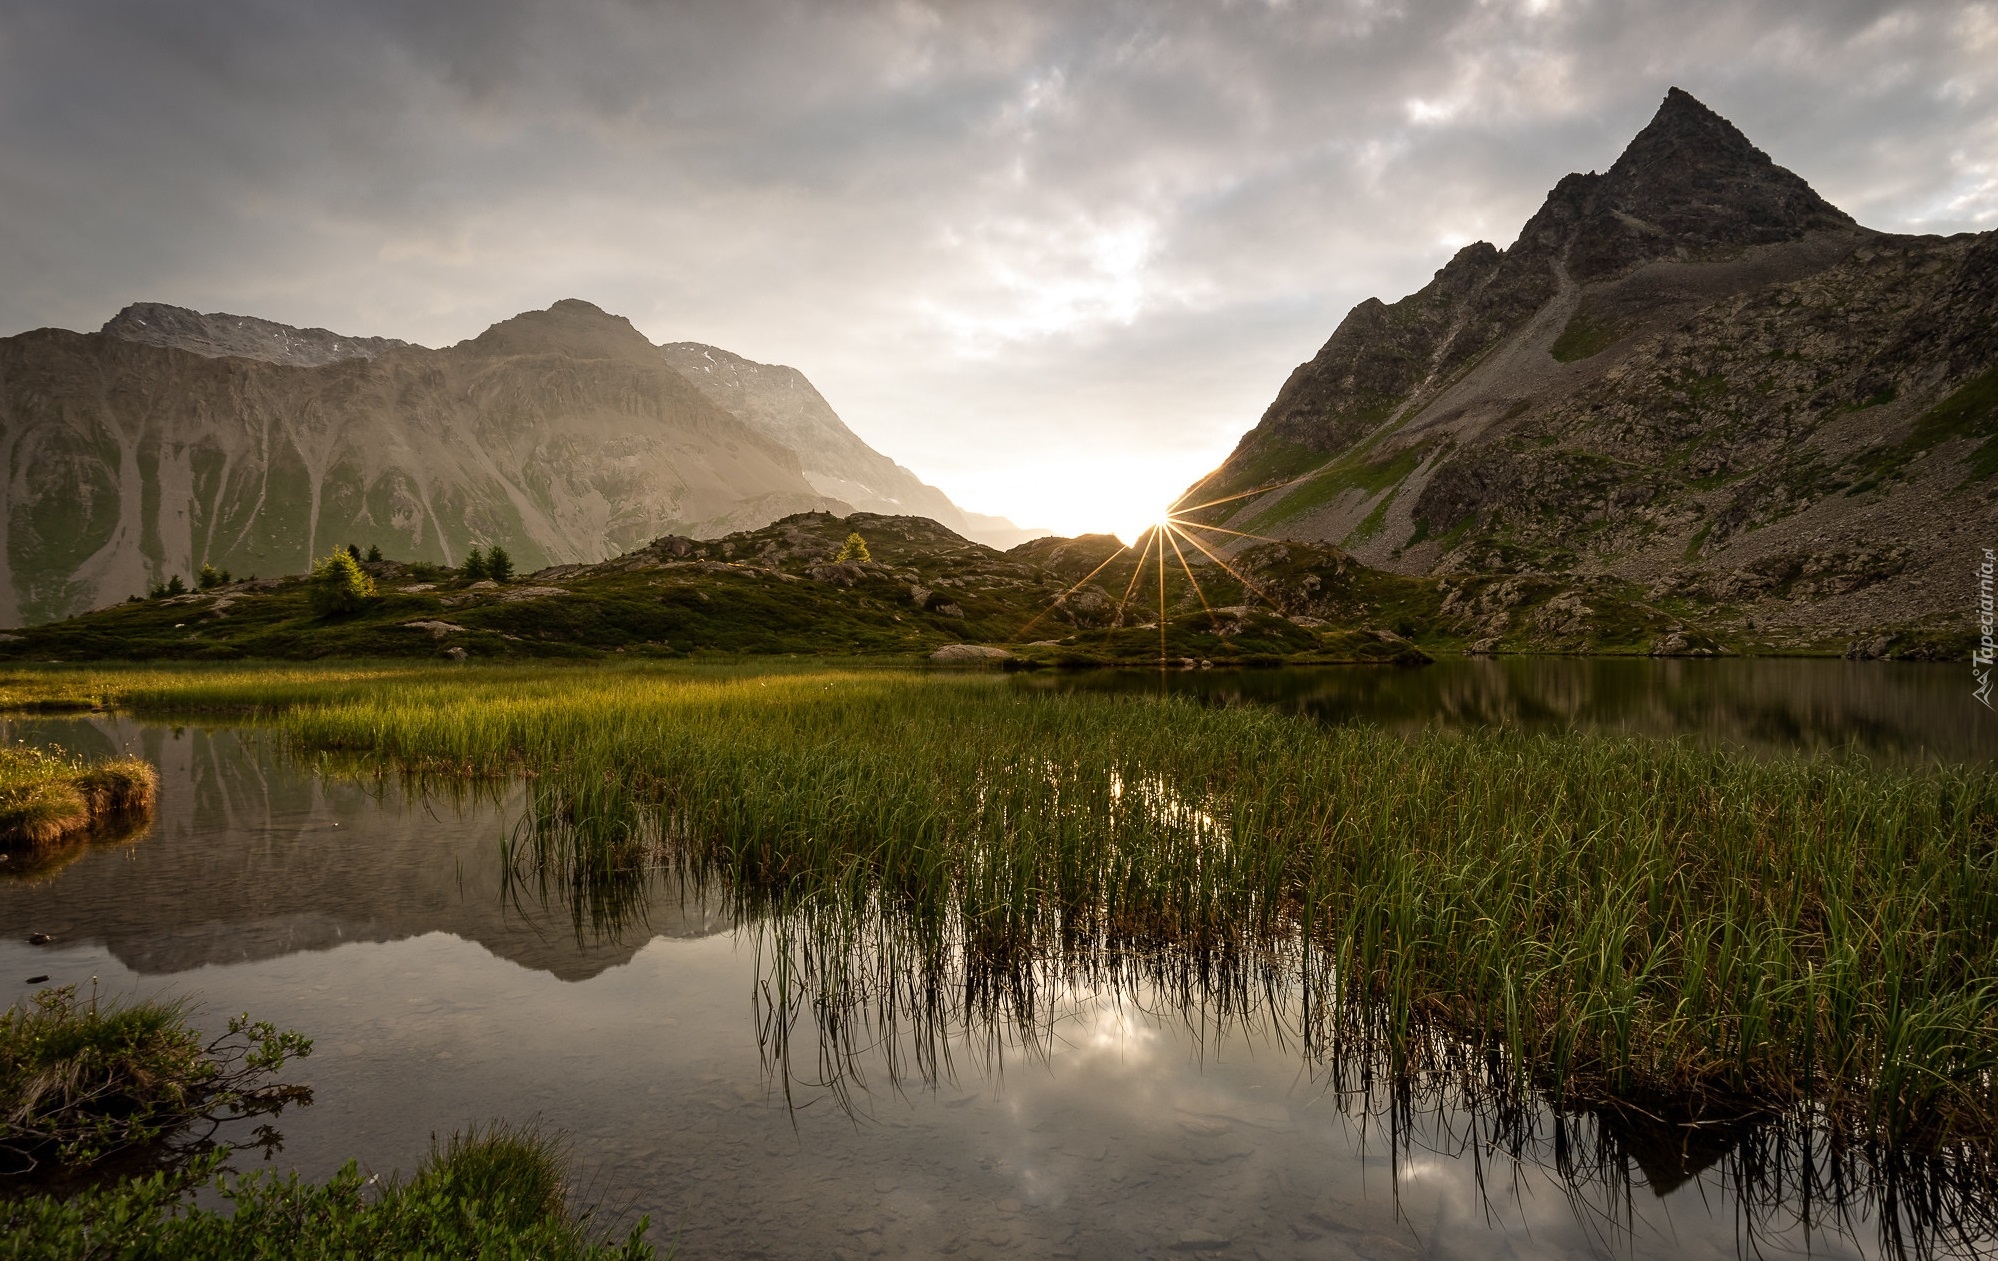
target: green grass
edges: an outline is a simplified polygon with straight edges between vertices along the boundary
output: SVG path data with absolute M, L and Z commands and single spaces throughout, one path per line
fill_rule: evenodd
M 1992 1142 L 1998 1124 L 1998 776 L 1965 770 L 1890 771 L 1841 762 L 1757 761 L 1698 747 L 1601 736 L 1391 735 L 1264 711 L 1108 696 L 1036 697 L 994 678 L 812 669 L 742 671 L 635 666 L 614 670 L 213 671 L 10 677 L 4 691 L 19 700 L 91 692 L 151 713 L 259 714 L 293 744 L 419 775 L 531 775 L 534 818 L 595 879 L 663 861 L 737 899 L 741 907 L 853 926 L 886 916 L 932 959 L 1078 961 L 1172 951 L 1188 957 L 1281 957 L 1303 944 L 1324 969 L 1320 1011 L 1331 1027 L 1388 1045 L 1403 1060 L 1440 1038 L 1490 1056 L 1521 1084 L 1566 1099 L 1702 1101 L 1727 1108 L 1817 1109 L 1845 1131 L 1890 1140 Z
M 274 1111 L 298 1096 L 294 1089 L 264 1082 L 289 1059 L 310 1054 L 309 1040 L 238 1016 L 221 1038 L 207 1042 L 188 1023 L 184 1004 L 147 1001 L 129 1004 L 79 1001 L 74 985 L 39 991 L 31 1001 L 0 1012 L 0 1173 L 71 1171 L 135 1149 L 169 1146 L 196 1122 Z
M 45 1195 L 0 1200 L 0 1259 L 149 1258 L 162 1259 L 235 1257 L 317 1259 L 412 1257 L 451 1259 L 533 1258 L 554 1261 L 636 1261 L 653 1256 L 643 1220 L 620 1242 L 602 1238 L 589 1213 L 569 1208 L 566 1160 L 559 1145 L 534 1131 L 495 1125 L 439 1144 L 412 1178 L 378 1187 L 351 1162 L 323 1185 L 267 1173 L 215 1177 L 216 1161 L 205 1161 L 190 1175 L 163 1173 L 61 1196 Z M 210 1178 L 224 1210 L 188 1206 L 188 1192 Z
M 1589 358 L 1605 350 L 1622 338 L 1624 330 L 1613 322 L 1601 320 L 1584 303 L 1579 305 L 1550 348 L 1551 357 L 1562 363 L 1570 363 Z
M 42 848 L 113 819 L 143 816 L 151 812 L 157 794 L 157 772 L 142 759 L 127 757 L 86 762 L 58 752 L 17 745 L 0 747 L 0 850 Z

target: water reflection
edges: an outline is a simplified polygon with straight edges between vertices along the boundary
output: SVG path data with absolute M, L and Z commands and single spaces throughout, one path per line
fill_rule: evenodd
M 1328 722 L 1370 722 L 1398 729 L 1503 727 L 1533 731 L 1578 729 L 1615 730 L 1660 737 L 1690 737 L 1768 754 L 1857 753 L 1889 761 L 1985 764 L 1998 760 L 1998 717 L 1973 699 L 1968 669 L 1946 663 L 1849 662 L 1833 660 L 1717 660 L 1513 657 L 1444 660 L 1420 669 L 1356 667 L 1181 672 L 1107 671 L 1019 675 L 1018 686 L 1058 691 L 1168 691 L 1222 704 L 1257 704 L 1291 708 Z
M 98 721 L 11 723 L 7 738 L 56 739 L 85 753 L 129 746 L 162 764 L 162 812 L 144 840 L 82 849 L 67 866 L 0 883 L 0 968 L 200 995 L 217 1014 L 247 1009 L 320 1038 L 306 1070 L 320 1103 L 287 1123 L 285 1160 L 318 1177 L 352 1154 L 383 1170 L 418 1159 L 430 1134 L 497 1114 L 553 1121 L 573 1135 L 600 1195 L 652 1217 L 687 1256 L 963 1255 L 1430 1256 L 1969 1255 L 1990 1250 L 1993 1198 L 1986 1172 L 1959 1152 L 1905 1157 L 1826 1141 L 1801 1118 L 1786 1122 L 1560 1110 L 1511 1089 L 1503 1068 L 1438 1038 L 1391 1070 L 1388 1028 L 1338 1024 L 1323 959 L 1277 947 L 1250 953 L 1080 950 L 1023 956 L 965 953 L 961 934 L 861 907 L 727 896 L 678 864 L 666 827 L 643 818 L 580 836 L 555 801 L 515 785 L 454 797 L 392 781 L 331 779 L 283 757 L 254 735 Z M 28 929 L 55 933 L 56 948 L 21 946 Z

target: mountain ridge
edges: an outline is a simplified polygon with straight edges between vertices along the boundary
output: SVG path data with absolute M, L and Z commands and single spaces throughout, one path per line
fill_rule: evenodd
M 450 565 L 475 546 L 505 545 L 523 567 L 600 559 L 667 532 L 719 537 L 797 512 L 853 508 L 807 476 L 802 456 L 756 408 L 716 401 L 626 319 L 572 297 L 497 322 L 477 335 L 442 349 L 151 303 L 131 303 L 94 334 L 44 328 L 0 343 L 0 625 L 53 619 L 123 598 L 208 564 L 240 574 L 299 571 L 327 547 L 349 543 Z M 800 373 L 782 368 L 819 406 L 816 457 L 827 447 L 907 484 L 880 502 L 942 516 L 957 528 L 1003 538 L 1010 523 L 978 520 L 853 435 Z

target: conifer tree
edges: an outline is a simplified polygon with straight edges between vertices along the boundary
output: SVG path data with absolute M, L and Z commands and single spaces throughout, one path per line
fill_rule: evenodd
M 867 544 L 862 535 L 857 532 L 850 532 L 835 559 L 835 563 L 872 561 Z

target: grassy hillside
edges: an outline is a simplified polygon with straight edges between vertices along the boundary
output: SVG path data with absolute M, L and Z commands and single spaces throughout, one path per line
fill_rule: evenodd
M 1768 649 L 1772 645 L 1718 639 L 1699 625 L 1693 605 L 1655 600 L 1619 581 L 1500 575 L 1421 579 L 1372 569 L 1330 545 L 1261 544 L 1220 565 L 1192 549 L 1127 548 L 1109 535 L 1043 539 L 1003 552 L 971 542 L 924 518 L 811 513 L 710 542 L 670 536 L 602 564 L 555 566 L 502 584 L 433 564 L 379 560 L 362 565 L 375 589 L 349 613 L 316 613 L 308 576 L 256 580 L 130 601 L 64 621 L 0 634 L 0 661 L 390 658 L 517 658 L 674 657 L 757 654 L 923 657 L 948 644 L 1003 645 L 1019 662 L 1055 665 L 1138 663 L 1422 662 L 1433 652 L 1516 651 L 1704 654 Z M 838 559 L 853 533 L 865 540 L 867 558 Z

